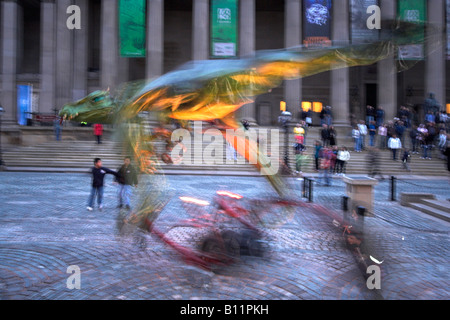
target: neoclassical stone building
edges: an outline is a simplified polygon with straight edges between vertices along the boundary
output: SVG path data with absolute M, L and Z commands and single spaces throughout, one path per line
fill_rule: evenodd
M 0 104 L 4 107 L 3 124 L 16 125 L 19 117 L 17 109 L 18 84 L 32 86 L 32 112 L 51 113 L 59 109 L 66 103 L 83 97 L 94 90 L 113 88 L 126 81 L 156 77 L 167 72 L 188 61 L 211 58 L 210 29 L 212 0 L 146 0 L 146 57 L 126 58 L 119 55 L 118 0 L 2 0 L 0 10 Z M 350 112 L 361 118 L 367 104 L 384 106 L 388 118 L 392 118 L 401 104 L 408 104 L 418 109 L 429 92 L 433 92 L 438 102 L 445 107 L 450 101 L 450 62 L 447 58 L 447 39 L 445 28 L 449 14 L 446 0 L 425 1 L 427 20 L 443 30 L 441 39 L 442 45 L 405 72 L 397 73 L 394 56 L 368 67 L 353 67 L 326 72 L 299 80 L 286 81 L 283 85 L 256 99 L 255 103 L 245 106 L 240 113 L 242 117 L 252 118 L 262 125 L 275 125 L 280 111 L 280 101 L 285 101 L 289 110 L 297 117 L 302 101 L 317 102 L 333 106 L 335 123 L 348 125 Z M 305 13 L 305 0 L 238 0 L 237 58 L 251 54 L 257 50 L 285 48 L 302 44 L 304 39 Z M 352 0 L 324 0 L 333 4 L 330 13 L 330 40 L 350 41 L 352 32 Z M 392 19 L 397 16 L 398 0 L 377 0 L 382 19 Z M 81 17 L 81 29 L 67 29 L 66 22 L 69 16 L 66 9 L 71 5 L 79 5 Z

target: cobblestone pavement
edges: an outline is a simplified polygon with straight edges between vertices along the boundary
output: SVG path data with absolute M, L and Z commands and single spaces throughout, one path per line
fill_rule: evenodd
M 362 272 L 357 266 L 351 252 L 346 248 L 342 234 L 328 218 L 306 209 L 298 209 L 290 220 L 278 227 L 269 229 L 269 249 L 264 257 L 243 257 L 233 264 L 207 272 L 184 263 L 173 249 L 165 245 L 155 236 L 121 223 L 123 217 L 116 207 L 116 187 L 111 184 L 113 178 L 106 176 L 105 207 L 103 211 L 86 212 L 85 206 L 89 191 L 90 176 L 81 174 L 14 173 L 4 172 L 0 174 L 0 299 L 163 299 L 210 300 L 221 299 L 242 300 L 353 299 L 449 299 L 449 224 L 388 201 L 388 182 L 381 182 L 375 189 L 375 216 L 365 218 L 366 237 L 375 258 L 382 261 L 382 290 L 369 290 Z M 217 190 L 225 189 L 242 194 L 245 198 L 263 198 L 271 194 L 271 189 L 264 178 L 169 176 L 168 180 L 172 190 L 168 195 L 172 198 L 161 214 L 158 222 L 167 225 L 187 215 L 178 197 L 189 196 L 210 201 Z M 338 211 L 345 188 L 343 181 L 335 179 L 332 187 L 315 186 L 314 201 Z M 426 189 L 443 199 L 450 193 L 448 180 L 417 180 L 399 181 L 399 192 Z M 183 244 L 195 242 L 201 235 L 199 230 L 179 227 L 170 229 L 167 236 Z M 69 276 L 67 267 L 75 264 L 81 269 L 81 289 L 68 289 L 66 283 Z M 292 194 L 299 194 L 301 181 L 292 179 Z

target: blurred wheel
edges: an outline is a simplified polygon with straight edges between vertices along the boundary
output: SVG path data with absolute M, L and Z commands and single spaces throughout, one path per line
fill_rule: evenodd
M 230 230 L 226 230 L 221 234 L 227 254 L 232 257 L 237 259 L 240 255 L 240 249 L 241 251 L 240 244 L 240 240 L 239 242 L 240 237 L 238 233 L 235 232 Z

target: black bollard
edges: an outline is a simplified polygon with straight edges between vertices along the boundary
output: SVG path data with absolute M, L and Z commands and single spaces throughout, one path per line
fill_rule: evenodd
M 358 206 L 356 211 L 357 211 L 358 218 L 357 219 L 357 229 L 362 235 L 364 231 L 364 219 L 366 208 L 362 206 Z
M 342 199 L 342 210 L 345 212 L 349 211 L 348 210 L 348 203 L 349 197 L 347 196 L 343 196 Z
M 391 175 L 390 186 L 390 191 L 391 195 L 390 200 L 392 201 L 396 201 L 396 177 L 392 176 Z
M 312 194 L 313 190 L 313 179 L 308 179 L 308 202 L 313 202 L 313 198 Z
M 364 216 L 365 212 L 366 208 L 365 210 L 365 207 L 359 206 L 357 208 L 357 212 L 358 216 Z
M 348 203 L 349 197 L 347 196 L 343 196 L 342 201 L 343 219 L 346 224 L 347 222 L 348 224 L 349 220 Z
M 306 177 L 303 178 L 302 193 L 302 197 L 305 198 L 306 196 L 306 182 L 308 178 Z

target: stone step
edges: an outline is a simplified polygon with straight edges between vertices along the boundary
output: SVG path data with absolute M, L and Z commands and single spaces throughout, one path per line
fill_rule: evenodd
M 246 171 L 224 170 L 168 170 L 164 169 L 156 172 L 156 174 L 175 175 L 202 175 L 225 176 L 246 176 L 250 177 L 262 176 L 257 170 Z M 89 169 L 83 168 L 59 167 L 61 168 L 49 167 L 8 167 L 6 171 L 17 172 L 41 172 L 64 173 L 84 173 L 88 174 Z
M 444 220 L 448 222 L 450 222 L 450 213 L 434 208 L 424 204 L 418 203 L 410 203 L 409 206 L 410 207 L 417 210 L 435 217 Z
M 179 164 L 169 164 L 161 163 L 160 166 L 162 168 L 174 168 L 190 170 L 199 170 L 204 169 L 219 170 L 221 169 L 226 170 L 230 169 L 237 170 L 250 170 L 255 167 L 248 164 Z M 92 166 L 92 161 L 80 162 L 75 163 L 73 162 L 52 162 L 24 162 L 10 163 L 15 167 L 63 167 L 84 168 L 88 168 Z M 102 161 L 104 166 L 120 166 L 122 163 L 122 161 L 115 161 L 108 159 Z M 7 168 L 10 167 L 7 162 Z
M 450 203 L 449 201 L 445 201 L 430 199 L 421 199 L 421 204 L 423 204 L 429 207 L 431 207 L 438 210 L 446 212 L 449 214 L 450 214 Z

